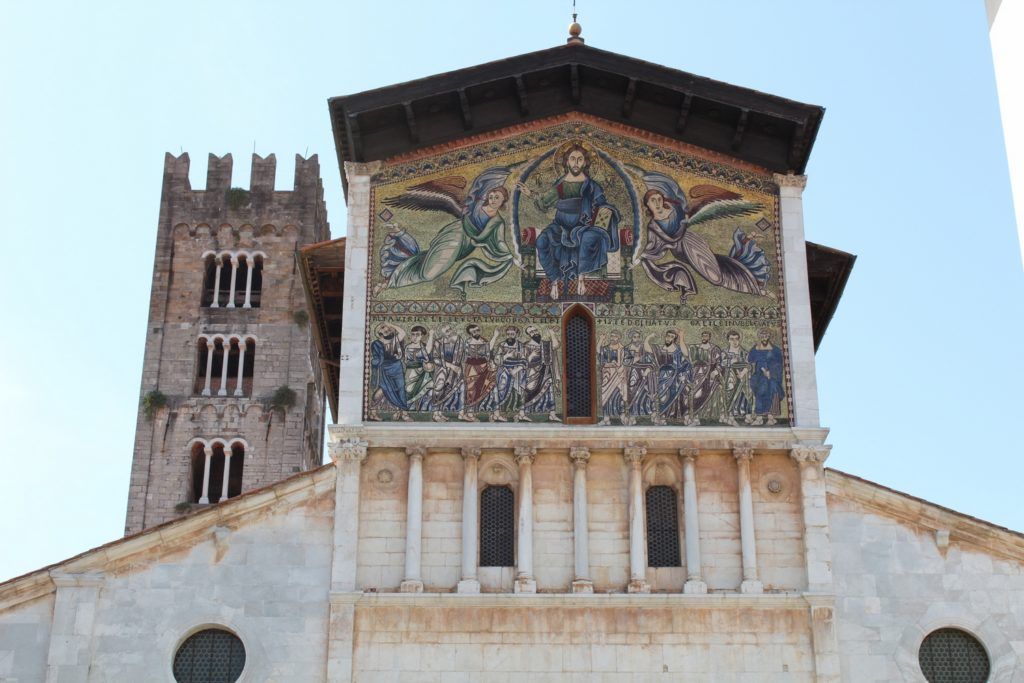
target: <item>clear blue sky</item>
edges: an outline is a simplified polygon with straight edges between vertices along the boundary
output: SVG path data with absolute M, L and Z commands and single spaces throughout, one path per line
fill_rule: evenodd
M 342 2 L 6 3 L 0 30 L 0 186 L 2 195 L 0 303 L 0 580 L 62 559 L 122 535 L 137 405 L 164 152 L 190 152 L 193 187 L 204 187 L 206 154 L 232 152 L 236 161 L 233 185 L 247 186 L 251 151 L 278 154 L 278 188 L 290 188 L 295 152 L 320 154 L 333 235 L 345 235 L 345 211 L 330 130 L 326 99 L 552 46 L 564 41 L 570 2 L 541 0 L 486 3 Z M 858 254 L 857 266 L 817 358 L 823 424 L 831 428 L 832 466 L 997 523 L 1024 530 L 1020 376 L 1024 293 L 982 0 L 939 2 L 920 0 L 805 0 L 630 3 L 578 0 L 588 44 L 827 108 L 808 170 L 805 210 L 807 239 Z

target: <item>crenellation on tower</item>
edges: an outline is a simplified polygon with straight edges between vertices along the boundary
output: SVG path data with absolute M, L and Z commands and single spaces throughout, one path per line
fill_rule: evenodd
M 249 188 L 231 187 L 232 155 L 208 155 L 206 188 L 193 190 L 188 179 L 190 157 L 166 155 L 164 179 L 126 527 L 129 534 L 169 520 L 197 506 L 216 502 L 319 465 L 323 448 L 324 390 L 318 354 L 311 339 L 306 302 L 294 256 L 299 247 L 330 238 L 317 157 L 297 157 L 293 190 L 275 191 L 276 155 L 253 156 Z

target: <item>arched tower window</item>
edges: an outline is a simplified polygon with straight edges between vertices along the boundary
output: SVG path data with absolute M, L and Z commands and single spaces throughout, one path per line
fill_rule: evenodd
M 514 536 L 515 524 L 514 493 L 509 486 L 487 486 L 480 493 L 480 566 L 485 567 L 492 566 L 503 567 L 514 566 Z
M 245 453 L 245 444 L 236 440 L 228 446 L 217 440 L 211 446 L 198 441 L 191 447 L 192 491 L 191 501 L 198 504 L 216 503 L 228 498 L 235 497 L 241 493 Z
M 672 487 L 660 485 L 648 487 L 645 495 L 648 567 L 681 567 L 677 499 L 676 491 Z
M 563 316 L 564 380 L 563 391 L 566 423 L 586 424 L 596 422 L 596 397 L 595 348 L 594 322 L 591 314 L 584 306 L 575 305 Z
M 197 361 L 193 392 L 205 396 L 251 396 L 256 348 L 256 339 L 252 337 L 241 338 L 234 336 L 227 338 L 202 336 L 197 341 Z

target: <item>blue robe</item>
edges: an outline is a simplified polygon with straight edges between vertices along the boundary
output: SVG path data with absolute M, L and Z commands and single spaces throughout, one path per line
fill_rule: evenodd
M 607 264 L 607 254 L 620 248 L 618 229 L 619 214 L 617 210 L 607 202 L 602 187 L 588 177 L 582 184 L 579 197 L 564 198 L 563 179 L 554 186 L 558 198 L 555 203 L 556 211 L 554 219 L 541 233 L 536 242 L 537 256 L 548 279 L 552 281 L 563 280 L 567 282 L 576 277 L 599 270 Z M 613 212 L 607 230 L 594 225 L 595 215 L 604 206 Z
M 404 369 L 401 357 L 401 343 L 396 353 L 388 348 L 382 340 L 378 339 L 371 342 L 371 381 L 373 386 L 380 389 L 387 401 L 398 410 L 409 410 L 410 408 L 407 402 Z
M 784 396 L 783 383 L 783 356 L 780 348 L 773 345 L 768 349 L 761 349 L 756 346 L 751 349 L 748 354 L 748 361 L 751 365 L 750 387 L 754 397 L 754 414 L 769 414 L 778 415 L 781 411 L 781 400 Z M 763 370 L 767 370 L 769 377 L 765 376 Z

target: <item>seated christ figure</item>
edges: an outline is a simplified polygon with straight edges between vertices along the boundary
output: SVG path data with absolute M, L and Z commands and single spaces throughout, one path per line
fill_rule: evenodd
M 564 173 L 547 192 L 533 198 L 537 207 L 544 212 L 555 209 L 554 219 L 538 236 L 536 244 L 537 256 L 550 283 L 551 298 L 555 300 L 568 295 L 570 281 L 577 279 L 577 295 L 585 295 L 584 275 L 600 270 L 608 261 L 607 253 L 620 249 L 618 230 L 619 212 L 607 202 L 603 187 L 589 176 L 590 156 L 585 148 L 577 143 L 569 146 L 561 155 L 560 162 Z M 524 184 L 518 184 L 519 189 L 530 197 L 534 195 Z

